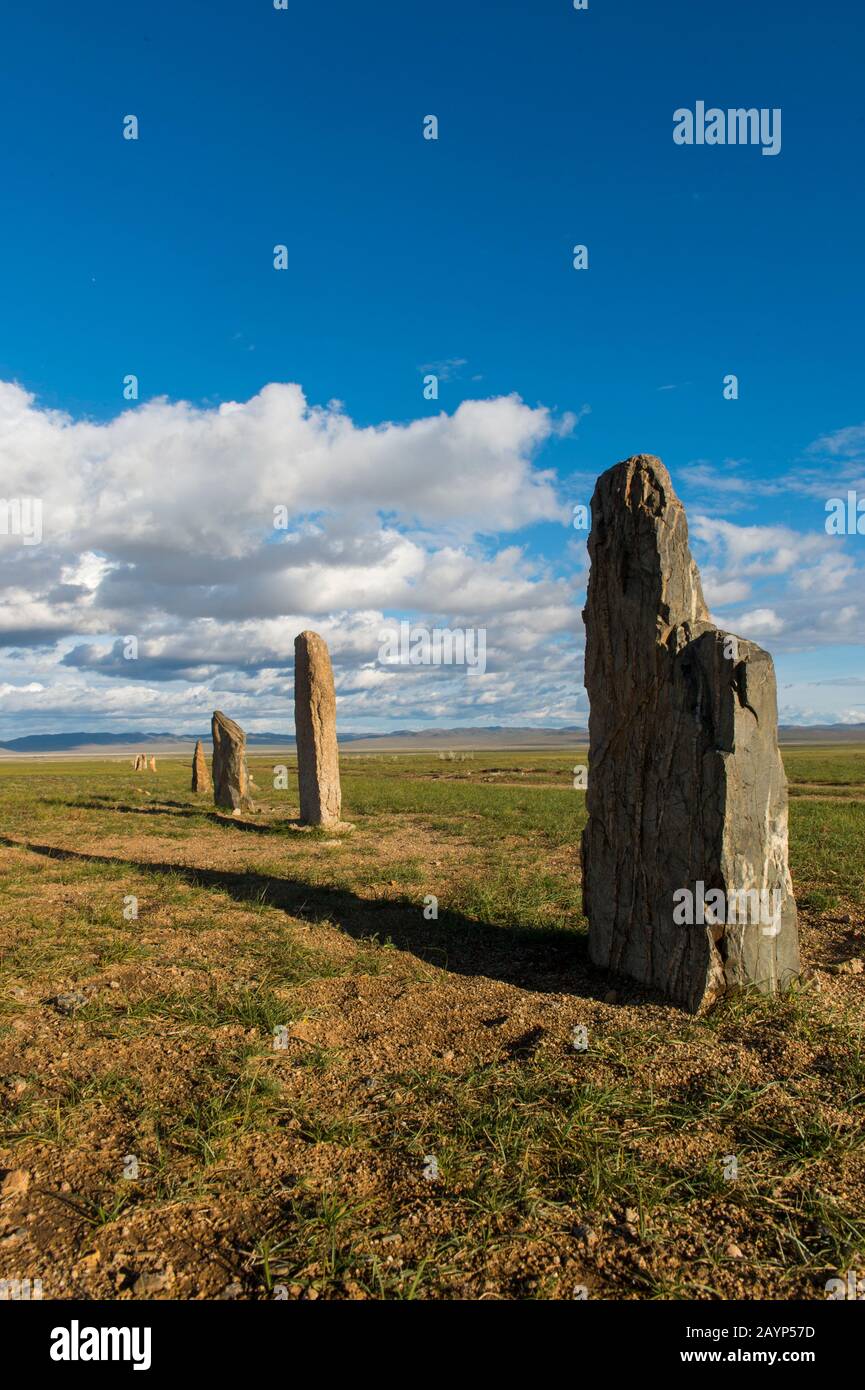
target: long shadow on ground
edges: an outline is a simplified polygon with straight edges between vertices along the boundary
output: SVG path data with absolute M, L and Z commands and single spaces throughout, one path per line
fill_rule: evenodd
M 424 920 L 420 906 L 406 897 L 377 900 L 365 899 L 347 890 L 258 873 L 219 870 L 88 853 L 0 836 L 2 845 L 61 860 L 124 866 L 146 874 L 171 874 L 194 886 L 226 891 L 237 902 L 262 902 L 307 921 L 328 921 L 356 940 L 366 940 L 374 936 L 451 973 L 495 979 L 535 992 L 568 994 L 603 1000 L 615 978 L 594 969 L 588 962 L 584 935 L 532 929 L 498 928 L 442 907 L 438 921 Z M 628 984 L 629 1001 L 654 997 Z
M 113 801 L 109 798 L 96 798 L 89 800 L 66 801 L 55 799 L 42 798 L 42 803 L 80 809 L 89 809 L 147 816 L 169 816 L 188 819 L 202 819 L 220 826 L 261 835 L 277 833 L 276 828 L 266 823 L 259 823 L 204 809 L 191 808 L 179 802 L 167 801 L 145 806 L 135 806 Z

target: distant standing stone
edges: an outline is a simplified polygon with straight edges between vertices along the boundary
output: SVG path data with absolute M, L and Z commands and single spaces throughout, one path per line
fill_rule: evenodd
M 239 725 L 219 711 L 215 711 L 212 718 L 213 760 L 213 784 L 215 805 L 238 814 L 256 811 L 249 792 L 249 776 L 246 761 L 246 735 Z
M 333 673 L 327 645 L 319 635 L 305 630 L 295 638 L 295 715 L 301 821 L 311 825 L 335 825 L 340 823 L 341 796 L 336 728 L 336 704 Z
M 196 743 L 192 766 L 192 783 L 191 788 L 194 793 L 206 793 L 212 791 L 212 782 L 200 738 Z
M 155 756 L 151 756 L 150 760 L 149 767 L 151 771 L 156 772 L 157 768 L 156 760 Z
M 590 697 L 588 819 L 582 842 L 584 908 L 589 922 L 589 955 L 595 964 L 630 976 L 695 1012 L 735 989 L 752 985 L 770 995 L 786 989 L 799 972 L 797 917 L 788 862 L 787 785 L 777 741 L 776 683 L 771 657 L 756 644 L 718 630 L 711 621 L 689 545 L 686 516 L 663 462 L 642 454 L 615 465 L 598 478 L 593 498 L 586 622 L 585 683 Z

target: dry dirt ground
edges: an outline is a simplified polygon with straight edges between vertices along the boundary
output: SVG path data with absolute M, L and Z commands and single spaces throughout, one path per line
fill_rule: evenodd
M 792 857 L 808 977 L 780 1003 L 743 995 L 698 1020 L 587 964 L 577 852 L 585 797 L 571 786 L 573 755 L 349 756 L 343 760 L 344 813 L 356 829 L 341 837 L 298 830 L 291 758 L 287 791 L 273 791 L 272 760 L 251 760 L 259 791 L 259 814 L 235 821 L 189 793 L 189 768 L 172 761 L 145 775 L 117 762 L 0 764 L 0 1280 L 40 1279 L 44 1298 L 825 1298 L 825 1280 L 865 1265 L 862 1009 L 865 986 L 865 752 L 851 748 L 790 751 Z

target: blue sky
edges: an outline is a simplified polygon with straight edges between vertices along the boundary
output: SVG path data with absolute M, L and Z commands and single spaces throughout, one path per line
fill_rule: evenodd
M 72 727 L 201 728 L 218 698 L 252 728 L 289 727 L 291 640 L 299 624 L 318 627 L 332 642 L 345 727 L 473 723 L 583 723 L 581 608 L 586 548 L 566 518 L 603 468 L 635 452 L 659 453 L 683 496 L 714 616 L 774 652 L 786 721 L 864 720 L 863 536 L 825 537 L 825 499 L 865 480 L 861 134 L 862 24 L 856 5 L 603 3 L 575 12 L 571 0 L 342 3 L 156 3 L 141 7 L 47 3 L 6 15 L 0 63 L 0 118 L 5 134 L 0 200 L 1 496 L 45 496 L 45 540 L 27 549 L 0 535 L 4 649 L 0 653 L 0 736 Z M 486 627 L 488 672 L 383 672 L 375 657 L 382 614 Z M 700 100 L 710 106 L 782 109 L 782 150 L 675 145 L 672 112 Z M 141 641 L 133 676 L 111 648 L 127 632 Z M 268 507 L 291 500 L 289 533 L 267 534 Z M 238 403 L 231 432 L 213 424 L 223 404 Z M 423 399 L 426 371 L 439 375 L 439 400 Z M 298 564 L 274 567 L 275 546 L 289 545 Z M 589 247 L 589 270 L 572 269 L 574 244 Z M 139 401 L 122 398 L 126 374 L 139 376 Z M 139 117 L 138 141 L 121 138 L 126 114 Z M 421 138 L 425 115 L 438 116 L 439 140 Z M 723 399 L 725 374 L 738 376 L 739 399 Z M 288 246 L 288 270 L 273 270 L 276 243 Z

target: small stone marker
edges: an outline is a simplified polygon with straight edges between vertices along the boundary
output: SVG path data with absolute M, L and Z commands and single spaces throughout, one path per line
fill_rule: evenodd
M 249 777 L 246 762 L 246 735 L 239 725 L 219 711 L 215 711 L 212 717 L 214 802 L 216 806 L 231 811 L 235 815 L 256 811 L 249 792 Z
M 212 781 L 203 749 L 202 742 L 199 738 L 196 743 L 193 757 L 191 789 L 193 793 L 206 793 L 212 791 Z

